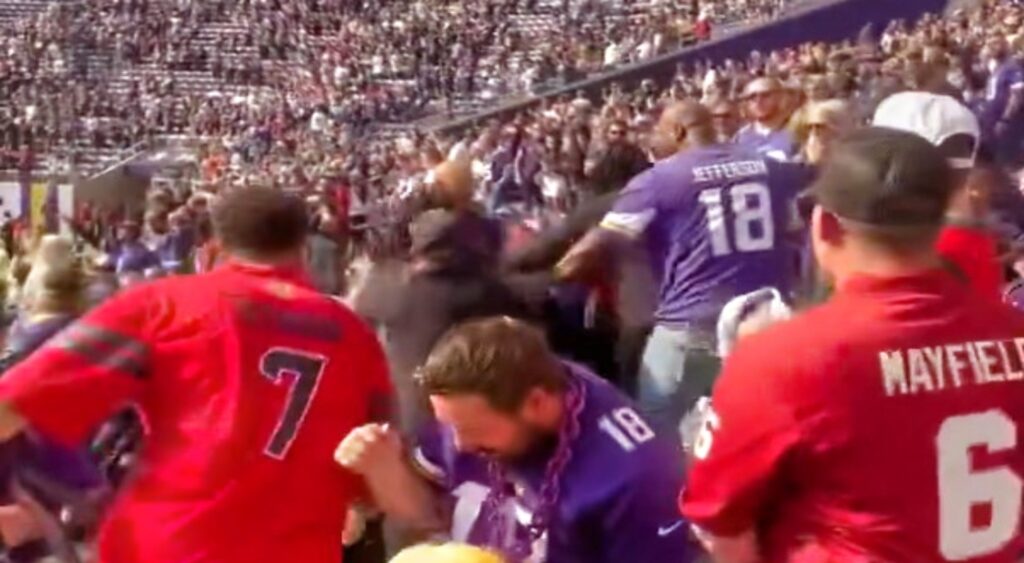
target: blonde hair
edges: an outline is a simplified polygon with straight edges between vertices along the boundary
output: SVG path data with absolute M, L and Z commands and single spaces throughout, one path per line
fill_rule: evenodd
M 503 558 L 494 553 L 477 547 L 458 544 L 446 544 L 444 545 L 425 545 L 415 546 L 404 550 L 393 558 L 389 563 L 506 563 Z
M 432 169 L 436 196 L 444 206 L 457 208 L 472 201 L 475 188 L 470 162 L 446 160 Z
M 22 309 L 35 313 L 73 313 L 80 309 L 84 283 L 82 271 L 71 240 L 57 235 L 45 235 L 38 242 L 30 270 L 23 286 L 22 299 Z

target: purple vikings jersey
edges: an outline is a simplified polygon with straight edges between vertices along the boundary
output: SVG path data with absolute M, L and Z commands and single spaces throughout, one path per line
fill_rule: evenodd
M 685 563 L 692 560 L 696 551 L 689 541 L 686 524 L 681 520 L 674 502 L 682 483 L 682 450 L 673 436 L 657 435 L 618 391 L 583 368 L 565 364 L 586 389 L 584 405 L 579 417 L 580 431 L 571 448 L 571 457 L 560 479 L 560 493 L 548 530 L 531 544 L 532 554 L 516 563 L 651 563 L 660 562 Z M 494 515 L 484 514 L 492 484 L 486 458 L 456 450 L 450 430 L 440 424 L 424 434 L 414 457 L 420 469 L 451 496 L 453 504 L 451 540 L 485 546 L 494 535 Z M 515 529 L 500 532 L 528 539 L 527 525 L 532 521 L 549 455 L 536 455 L 507 467 L 515 494 L 506 501 L 504 509 L 515 516 Z
M 739 147 L 720 145 L 686 151 L 663 161 L 631 181 L 600 226 L 633 238 L 644 238 L 661 281 L 659 303 L 655 316 L 656 324 L 672 328 L 697 327 L 713 329 L 719 312 L 731 298 L 765 287 L 775 287 L 785 296 L 791 293 L 798 278 L 799 262 L 798 240 L 791 231 L 794 224 L 795 196 L 809 184 L 810 169 L 801 165 L 778 162 Z
M 985 100 L 982 121 L 983 126 L 989 129 L 994 127 L 1002 118 L 1009 102 L 1012 92 L 1024 88 L 1024 72 L 1019 64 L 1012 60 L 1007 60 L 996 67 L 992 72 L 987 82 Z
M 734 143 L 741 148 L 753 151 L 777 161 L 791 161 L 796 157 L 799 151 L 799 146 L 790 132 L 786 129 L 774 130 L 765 129 L 755 124 L 748 124 L 739 130 L 734 139 Z

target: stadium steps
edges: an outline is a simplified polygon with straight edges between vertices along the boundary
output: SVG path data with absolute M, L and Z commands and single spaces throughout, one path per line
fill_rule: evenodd
M 8 25 L 12 25 L 19 20 L 34 16 L 46 10 L 49 5 L 55 3 L 51 0 L 0 0 L 0 26 Z
M 108 82 L 112 91 L 118 93 L 127 92 L 131 87 L 132 83 L 147 78 L 162 78 L 171 77 L 174 81 L 177 93 L 184 96 L 195 95 L 205 96 L 218 95 L 228 96 L 246 93 L 253 85 L 229 82 L 222 77 L 216 77 L 210 69 L 185 70 L 181 69 L 169 70 L 164 64 L 151 60 L 125 67 Z M 235 63 L 252 59 L 258 55 L 258 47 L 241 45 L 233 47 L 223 48 L 217 45 L 223 37 L 242 36 L 247 32 L 248 26 L 242 23 L 227 21 L 214 21 L 201 24 L 189 42 L 189 46 L 205 49 L 212 54 L 216 49 L 224 63 Z M 264 73 L 271 69 L 263 62 Z

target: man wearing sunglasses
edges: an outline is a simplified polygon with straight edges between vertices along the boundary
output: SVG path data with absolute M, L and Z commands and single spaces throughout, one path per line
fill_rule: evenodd
M 826 304 L 742 340 L 729 357 L 714 392 L 714 409 L 697 440 L 688 485 L 681 496 L 681 508 L 717 560 L 734 562 L 911 561 L 923 563 L 953 561 L 988 562 L 1017 560 L 1024 544 L 1020 531 L 1024 467 L 1019 444 L 1024 415 L 1024 316 L 995 300 L 981 299 L 943 264 L 935 245 L 958 182 L 941 150 L 919 136 L 895 129 L 871 128 L 856 131 L 838 145 L 814 185 L 811 235 L 815 256 L 837 288 Z
M 746 111 L 751 123 L 741 128 L 734 139 L 735 143 L 745 148 L 751 149 L 778 161 L 788 161 L 794 158 L 800 149 L 791 132 L 784 128 L 789 117 L 783 97 L 784 93 L 782 85 L 776 78 L 758 78 L 748 84 L 743 93 L 743 98 L 746 103 Z

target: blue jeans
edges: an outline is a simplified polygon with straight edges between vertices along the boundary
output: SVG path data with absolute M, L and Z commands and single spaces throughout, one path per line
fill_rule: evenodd
M 656 326 L 648 338 L 641 362 L 638 384 L 638 405 L 645 418 L 660 431 L 678 435 L 681 421 L 701 396 L 709 394 L 720 369 L 721 361 L 715 350 L 714 339 L 708 332 L 691 329 L 678 329 Z

